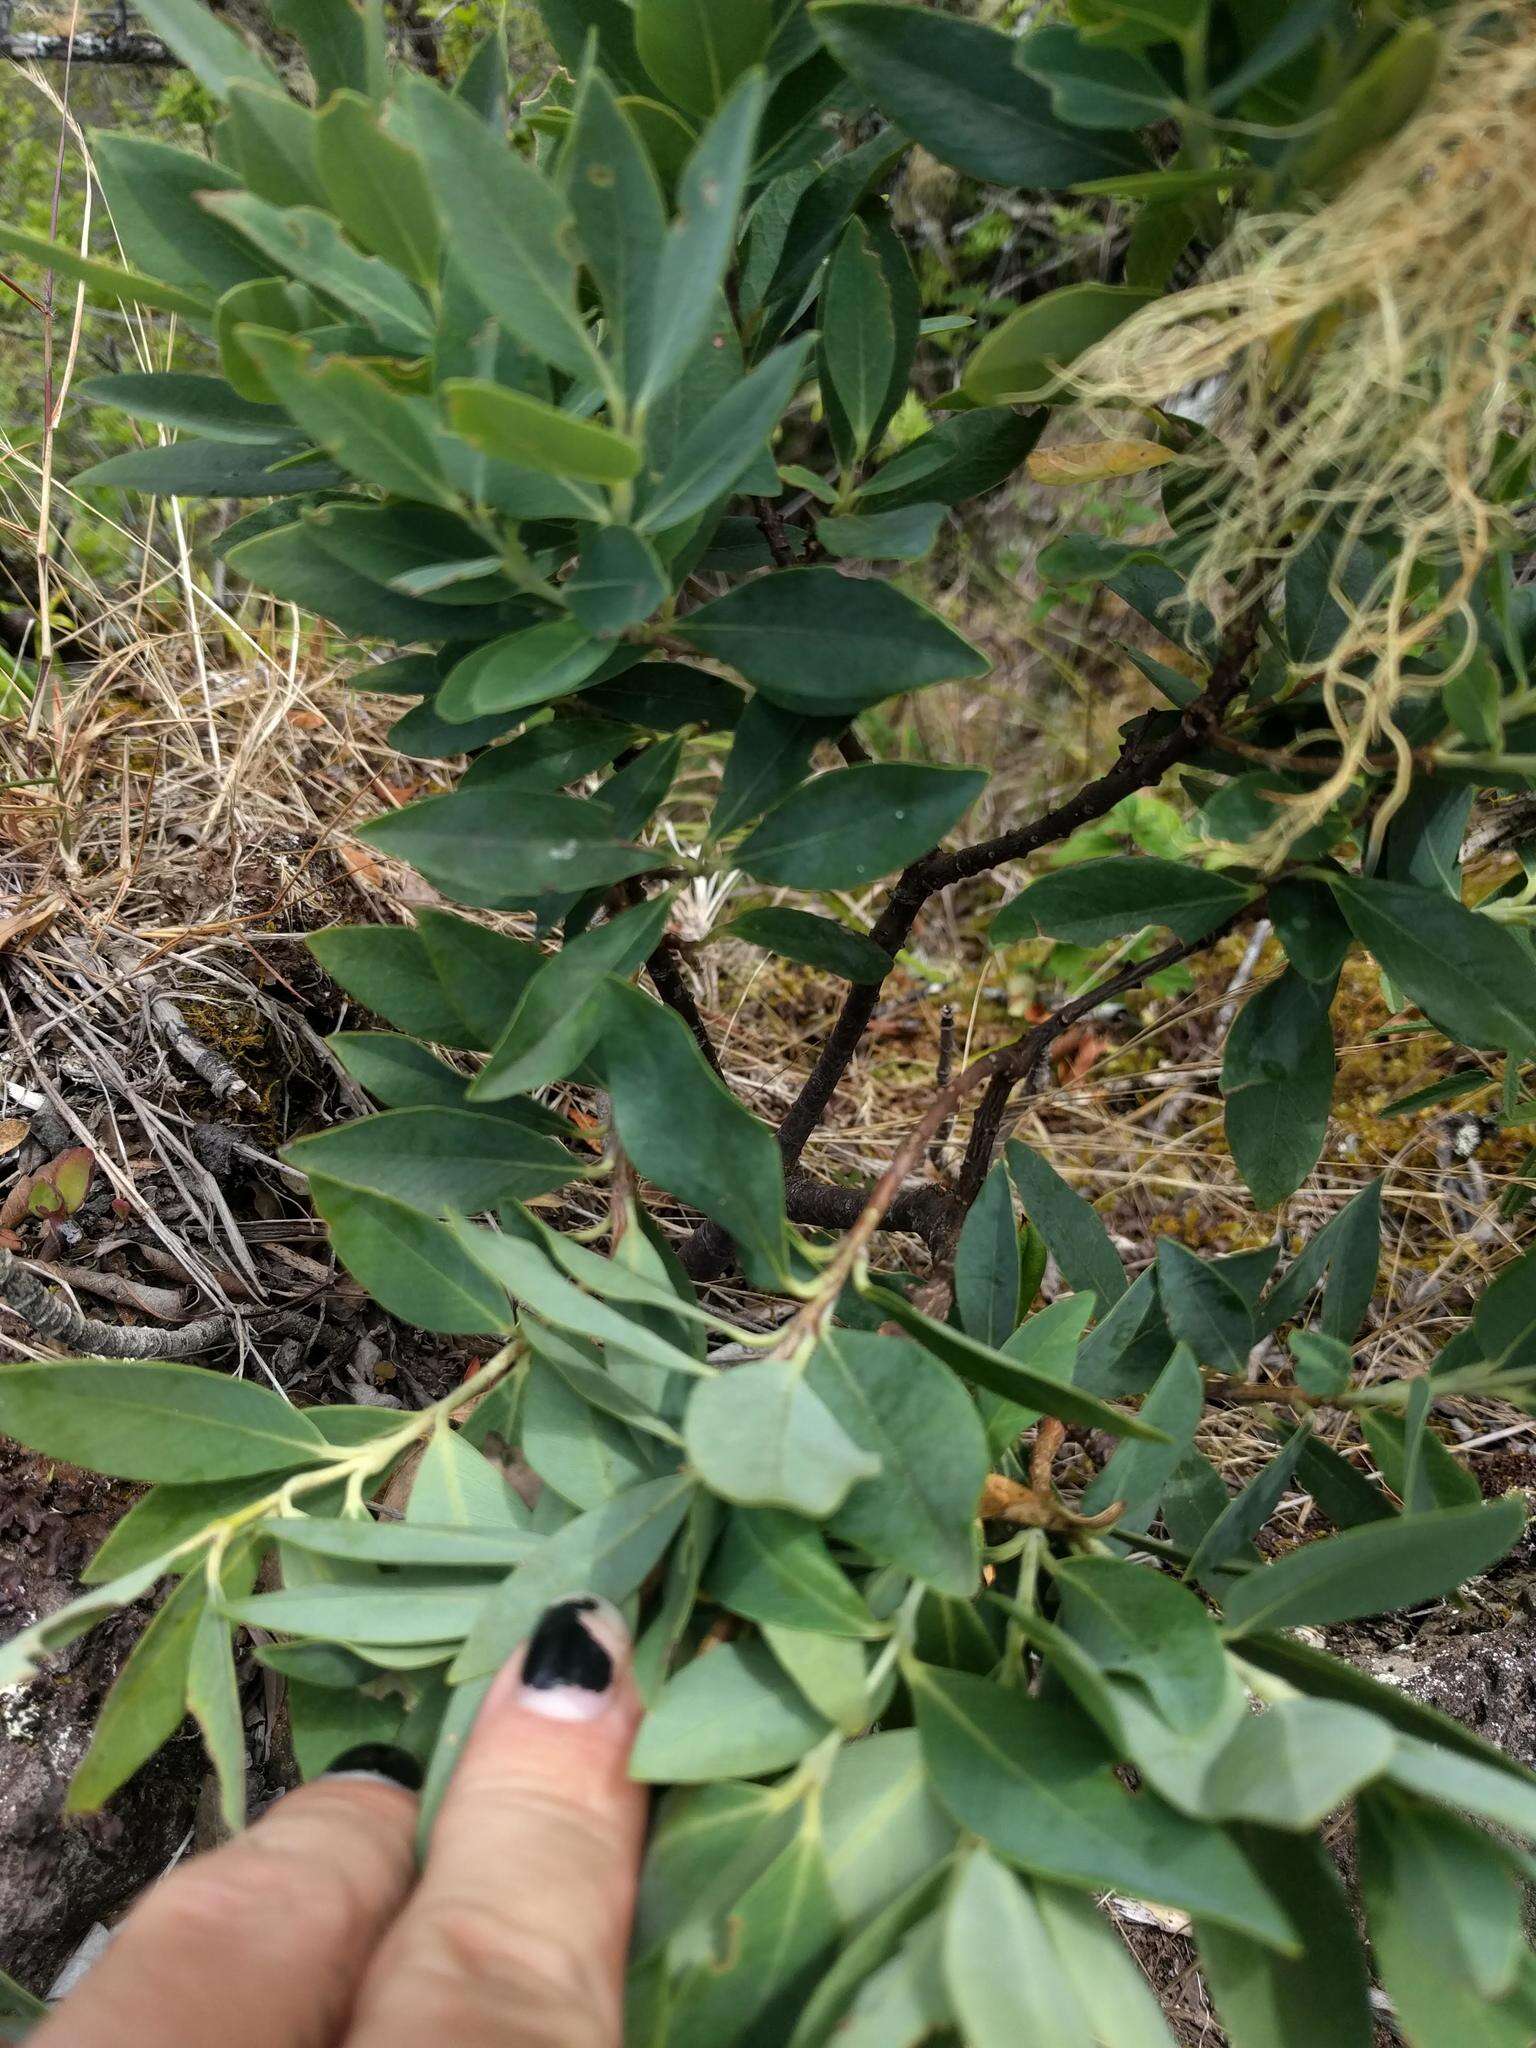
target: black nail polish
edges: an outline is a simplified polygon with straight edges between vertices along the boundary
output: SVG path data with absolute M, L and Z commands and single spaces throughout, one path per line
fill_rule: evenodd
M 530 1638 L 523 1663 L 522 1682 L 525 1689 L 540 1691 L 569 1687 L 597 1694 L 605 1692 L 613 1681 L 613 1659 L 580 1618 L 595 1610 L 596 1602 L 589 1598 L 574 1598 L 548 1607 Z
M 328 1765 L 324 1775 L 363 1774 L 382 1776 L 412 1792 L 420 1790 L 425 1777 L 419 1759 L 398 1746 L 380 1743 L 364 1743 L 347 1750 Z

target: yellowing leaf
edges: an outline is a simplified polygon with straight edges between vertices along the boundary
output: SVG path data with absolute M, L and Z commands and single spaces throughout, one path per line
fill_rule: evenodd
M 1132 438 L 1062 445 L 1032 453 L 1026 463 L 1033 482 L 1052 487 L 1072 485 L 1137 474 L 1175 460 L 1175 450 L 1144 440 Z

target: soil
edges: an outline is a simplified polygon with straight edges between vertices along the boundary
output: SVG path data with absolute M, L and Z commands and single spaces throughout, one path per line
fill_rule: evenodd
M 63 1806 L 69 1778 L 86 1751 L 91 1723 L 154 1606 L 147 1602 L 110 1619 L 53 1659 L 50 1672 L 0 1695 L 0 1966 L 30 1989 L 44 1994 L 92 1926 L 118 1912 L 169 1864 L 192 1826 L 205 1767 L 195 1737 L 185 1731 L 138 1774 L 104 1813 L 66 1817 Z M 41 1460 L 0 1441 L 0 1628 L 6 1636 L 64 1605 L 78 1590 L 78 1572 L 132 1498 L 135 1490 Z

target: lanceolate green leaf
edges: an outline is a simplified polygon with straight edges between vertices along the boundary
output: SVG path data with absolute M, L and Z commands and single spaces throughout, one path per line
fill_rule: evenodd
M 399 124 L 423 158 L 449 243 L 475 291 L 512 337 L 555 366 L 578 377 L 591 374 L 596 354 L 578 310 L 575 267 L 571 253 L 568 203 L 554 185 L 491 130 L 473 111 L 427 80 L 407 74 L 398 88 Z
M 639 403 L 644 409 L 679 379 L 708 328 L 728 262 L 748 175 L 766 88 L 760 72 L 748 71 L 738 80 L 690 158 L 679 182 L 678 212 L 655 265 L 649 335 L 649 355 L 640 384 Z
M 244 330 L 240 339 L 281 401 L 306 433 L 353 475 L 387 490 L 430 503 L 453 504 L 456 496 L 442 468 L 428 416 L 418 403 L 392 390 L 381 378 L 360 364 L 338 359 L 316 365 L 311 350 L 283 335 Z
M 672 1475 L 647 1482 L 575 1518 L 547 1540 L 535 1558 L 515 1571 L 481 1612 L 449 1676 L 456 1686 L 495 1673 L 535 1626 L 543 1610 L 554 1601 L 580 1594 L 596 1594 L 616 1602 L 627 1600 L 650 1572 L 678 1529 L 696 1493 L 695 1481 L 684 1475 Z
M 903 866 L 934 846 L 958 821 L 986 784 L 983 771 L 915 766 L 898 763 L 868 763 L 818 776 L 779 802 L 736 848 L 736 860 L 758 880 L 799 888 L 857 888 Z
M 559 169 L 577 229 L 584 259 L 600 290 L 625 393 L 632 396 L 647 356 L 652 314 L 652 278 L 666 232 L 665 207 L 655 171 L 633 124 L 600 69 L 583 70 L 570 134 Z
M 562 795 L 519 792 L 515 813 L 494 787 L 478 787 L 424 800 L 370 822 L 360 834 L 384 850 L 410 862 L 431 880 L 466 901 L 491 907 L 514 905 L 542 892 L 595 887 L 663 865 L 664 855 L 621 843 L 601 805 Z
M 1244 907 L 1253 893 L 1241 883 L 1223 874 L 1164 859 L 1111 856 L 1103 859 L 1073 863 L 1029 885 L 997 914 L 989 934 L 994 945 L 1042 935 L 1080 945 L 1094 945 L 1153 924 L 1168 927 L 1181 939 L 1196 940 Z
M 573 415 L 522 392 L 475 380 L 452 380 L 442 388 L 450 419 L 458 434 L 487 453 L 530 469 L 587 482 L 614 484 L 634 478 L 640 467 L 640 450 L 608 427 Z
M 1296 1549 L 1236 1583 L 1225 1598 L 1226 1619 L 1233 1632 L 1343 1621 L 1365 1613 L 1389 1611 L 1434 1598 L 1495 1563 L 1518 1538 L 1527 1518 L 1522 1498 L 1514 1493 L 1492 1504 L 1437 1511 L 1364 1525 Z
M 101 1711 L 88 1752 L 71 1780 L 67 1809 L 76 1813 L 94 1812 L 177 1731 L 187 1711 L 187 1681 L 193 1642 L 206 1608 L 207 1587 L 201 1573 L 193 1571 L 178 1584 L 154 1616 L 123 1667 Z
M 742 939 L 780 955 L 835 974 L 853 983 L 881 983 L 892 968 L 892 958 L 867 938 L 830 919 L 787 908 L 767 908 L 746 912 L 732 921 L 722 935 Z
M 637 0 L 635 15 L 636 48 L 651 78 L 672 101 L 695 115 L 712 115 L 742 72 L 763 60 L 774 26 L 771 0 Z
M 661 531 L 680 525 L 730 490 L 756 457 L 770 432 L 781 418 L 802 375 L 810 343 L 806 337 L 773 352 L 706 410 L 682 440 L 646 502 L 638 523 L 641 531 Z
M 862 222 L 855 220 L 846 229 L 829 264 L 822 300 L 823 335 L 822 346 L 828 376 L 852 431 L 855 453 L 864 453 L 883 408 L 895 358 L 894 310 L 883 268 Z
M 1330 883 L 1356 937 L 1367 946 L 1392 981 L 1436 1023 L 1466 1045 L 1500 1047 L 1518 1055 L 1528 1051 L 1536 1031 L 1536 961 L 1527 942 L 1512 929 L 1468 909 L 1442 891 L 1374 878 L 1337 876 Z
M 404 1203 L 316 1176 L 310 1182 L 311 1200 L 328 1225 L 338 1258 L 383 1306 L 415 1327 L 452 1334 L 480 1334 L 505 1331 L 512 1325 L 504 1292 L 467 1256 L 447 1225 Z
M 1133 1796 L 1125 1790 L 1091 1726 L 1068 1706 L 1002 1690 L 986 1679 L 914 1665 L 910 1670 L 923 1744 L 935 1790 L 954 1818 L 1024 1870 L 1090 1890 L 1111 1887 L 1188 1910 L 1284 1951 L 1294 1943 L 1293 1928 L 1224 1830 L 1186 1820 L 1145 1788 Z
M 380 127 L 373 108 L 361 95 L 346 90 L 331 97 L 319 114 L 317 128 L 318 169 L 332 207 L 354 241 L 430 289 L 438 282 L 441 232 L 436 208 L 420 158 Z
M 842 577 L 835 569 L 789 570 L 742 586 L 689 615 L 677 628 L 693 646 L 737 668 L 758 690 L 785 709 L 818 715 L 856 712 L 899 691 L 985 675 L 988 660 L 930 610 L 887 583 Z
M 711 1074 L 690 1032 L 679 1017 L 626 984 L 609 981 L 608 1012 L 600 1053 L 620 1141 L 640 1173 L 715 1219 L 748 1250 L 775 1270 L 781 1264 L 784 1227 L 782 1165 L 773 1135 Z
M 981 405 L 1048 401 L 1062 395 L 1061 372 L 1159 294 L 1135 287 L 1082 284 L 1049 293 L 1017 311 L 990 334 L 968 363 L 962 388 L 971 401 Z
M 941 160 L 982 179 L 999 184 L 1056 187 L 1146 164 L 1145 154 L 1129 138 L 1084 133 L 1061 122 L 1052 110 L 1048 90 L 1014 66 L 1015 43 L 1000 31 L 953 16 L 880 0 L 819 0 L 811 16 L 831 52 L 895 122 Z
M 463 1109 L 421 1108 L 382 1112 L 299 1141 L 287 1153 L 293 1164 L 328 1181 L 387 1197 L 428 1214 L 473 1213 L 494 1207 L 498 1202 L 525 1199 L 563 1185 L 583 1171 L 579 1162 L 554 1139 L 503 1118 Z
M 124 1478 L 145 1481 L 202 1481 L 308 1467 L 327 1462 L 326 1442 L 306 1417 L 275 1392 L 249 1381 L 185 1365 L 155 1361 L 72 1361 L 9 1365 L 0 1376 L 0 1430 L 32 1450 Z

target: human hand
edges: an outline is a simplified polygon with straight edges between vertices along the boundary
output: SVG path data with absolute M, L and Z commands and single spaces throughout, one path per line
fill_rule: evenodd
M 426 1867 L 417 1874 L 413 1853 L 417 1798 L 378 1769 L 408 1762 L 398 1751 L 351 1751 L 323 1778 L 285 1797 L 235 1842 L 176 1871 L 143 1898 L 81 1986 L 31 2038 L 37 2048 L 358 2048 L 620 2048 L 623 1974 L 646 1812 L 644 1788 L 629 1781 L 626 1766 L 640 1714 L 622 1619 L 603 1601 L 566 1601 L 553 1607 L 489 1692 L 437 1817 Z

